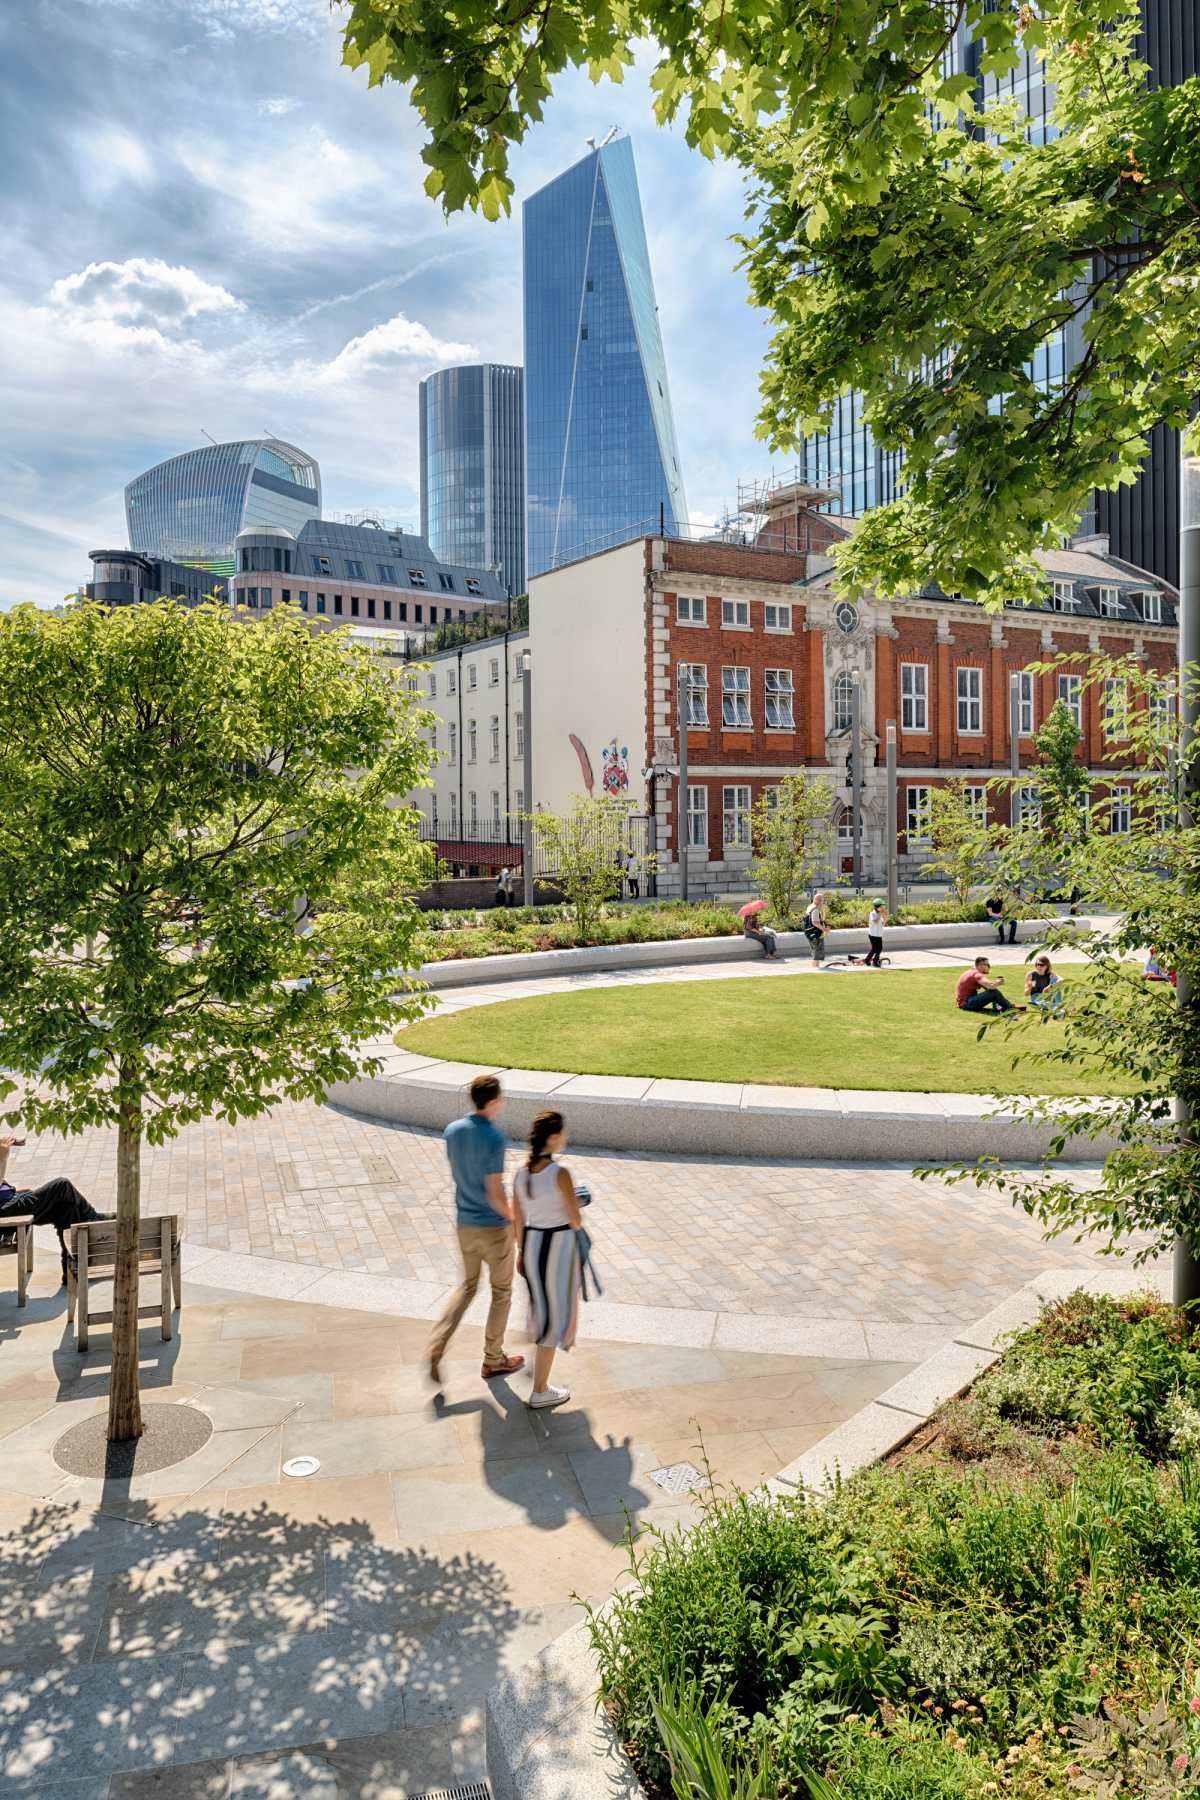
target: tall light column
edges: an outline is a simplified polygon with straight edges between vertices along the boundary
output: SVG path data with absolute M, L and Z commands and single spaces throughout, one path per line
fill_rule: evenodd
M 532 724 L 531 701 L 531 654 L 528 649 L 523 654 L 522 667 L 523 745 L 524 749 L 522 834 L 524 903 L 527 908 L 535 905 L 533 806 Z
M 1010 824 L 1016 826 L 1020 817 L 1020 675 L 1013 672 L 1010 676 L 1009 711 L 1010 739 L 1010 772 L 1012 779 L 1010 806 Z
M 886 771 L 887 793 L 886 824 L 887 840 L 886 853 L 888 914 L 894 924 L 898 908 L 898 880 L 897 857 L 898 824 L 897 765 L 897 733 L 895 720 L 888 720 L 886 727 Z
M 1200 806 L 1200 769 L 1196 767 L 1195 748 L 1200 709 L 1197 681 L 1200 671 L 1200 454 L 1182 458 L 1180 508 L 1179 659 L 1178 705 L 1179 739 L 1180 822 L 1185 829 L 1194 826 Z M 1195 1254 L 1195 1245 L 1180 1237 L 1175 1241 L 1173 1286 L 1176 1305 L 1200 1300 L 1200 1263 Z M 1189 978 L 1181 967 L 1177 979 L 1177 1002 L 1183 1016 L 1185 1029 L 1194 1047 L 1200 1020 L 1200 996 L 1192 994 Z M 1175 1115 L 1181 1140 L 1187 1144 L 1194 1137 L 1190 1102 L 1182 1095 L 1175 1097 Z M 1186 1057 L 1190 1067 L 1196 1062 L 1194 1052 Z
M 677 715 L 679 748 L 678 761 L 679 769 L 677 785 L 677 837 L 680 874 L 680 898 L 686 902 L 689 898 L 688 834 L 690 827 L 688 807 L 688 726 L 690 705 L 691 673 L 689 663 L 681 662 L 677 664 Z
M 862 740 L 861 717 L 862 690 L 860 676 L 856 670 L 853 675 L 851 694 L 851 775 L 853 854 L 853 878 L 856 889 L 861 889 L 863 882 L 862 851 Z

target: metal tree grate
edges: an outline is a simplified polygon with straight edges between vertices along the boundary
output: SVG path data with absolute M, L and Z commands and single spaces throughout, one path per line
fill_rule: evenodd
M 681 1462 L 649 1471 L 649 1478 L 665 1491 L 674 1494 L 690 1492 L 703 1485 L 705 1479 L 701 1472 L 688 1462 Z
M 413 1800 L 493 1800 L 489 1783 L 473 1782 L 469 1784 L 448 1789 L 429 1790 L 421 1794 L 413 1796 Z

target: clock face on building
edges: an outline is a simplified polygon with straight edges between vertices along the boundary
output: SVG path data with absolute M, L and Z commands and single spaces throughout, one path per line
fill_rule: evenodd
M 843 601 L 838 603 L 835 609 L 834 616 L 837 626 L 844 634 L 849 635 L 854 632 L 858 624 L 858 613 L 856 607 L 848 601 Z

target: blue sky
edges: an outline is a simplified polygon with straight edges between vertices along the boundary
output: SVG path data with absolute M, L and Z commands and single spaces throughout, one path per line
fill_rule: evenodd
M 319 0 L 24 0 L 0 13 L 0 606 L 27 599 L 50 605 L 88 575 L 87 550 L 125 544 L 122 486 L 145 466 L 203 441 L 275 432 L 318 456 L 330 516 L 368 507 L 418 526 L 417 384 L 426 373 L 452 360 L 521 360 L 519 216 L 495 225 L 462 215 L 449 222 L 424 194 L 418 123 L 399 88 L 368 91 L 365 76 L 340 66 L 339 9 Z M 766 327 L 748 303 L 728 235 L 743 224 L 742 186 L 731 167 L 708 163 L 652 123 L 644 67 L 620 87 L 567 79 L 513 165 L 519 202 L 615 124 L 633 135 L 690 510 L 709 519 L 734 497 L 737 480 L 765 473 L 770 459 L 752 435 Z

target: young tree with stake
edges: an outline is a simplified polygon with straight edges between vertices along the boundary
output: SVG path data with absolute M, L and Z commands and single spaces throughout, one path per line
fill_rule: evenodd
M 421 715 L 404 683 L 338 634 L 318 634 L 287 608 L 252 623 L 215 604 L 192 610 L 168 601 L 108 611 L 87 603 L 58 618 L 25 606 L 0 617 L 0 687 L 6 698 L 0 750 L 0 1063 L 19 1080 L 3 1083 L 18 1115 L 37 1131 L 117 1127 L 117 1244 L 108 1437 L 115 1442 L 140 1436 L 137 1310 L 141 1148 L 209 1115 L 234 1123 L 286 1099 L 320 1098 L 329 1084 L 367 1066 L 356 1047 L 426 1004 L 401 971 L 416 962 L 416 913 L 407 895 L 423 867 L 413 813 L 394 802 L 427 774 Z
M 820 870 L 828 865 L 832 842 L 832 791 L 827 781 L 799 772 L 762 791 L 753 811 L 752 828 L 755 857 L 749 872 L 764 889 L 774 917 L 782 922 L 791 917 L 797 894 L 807 894 Z

